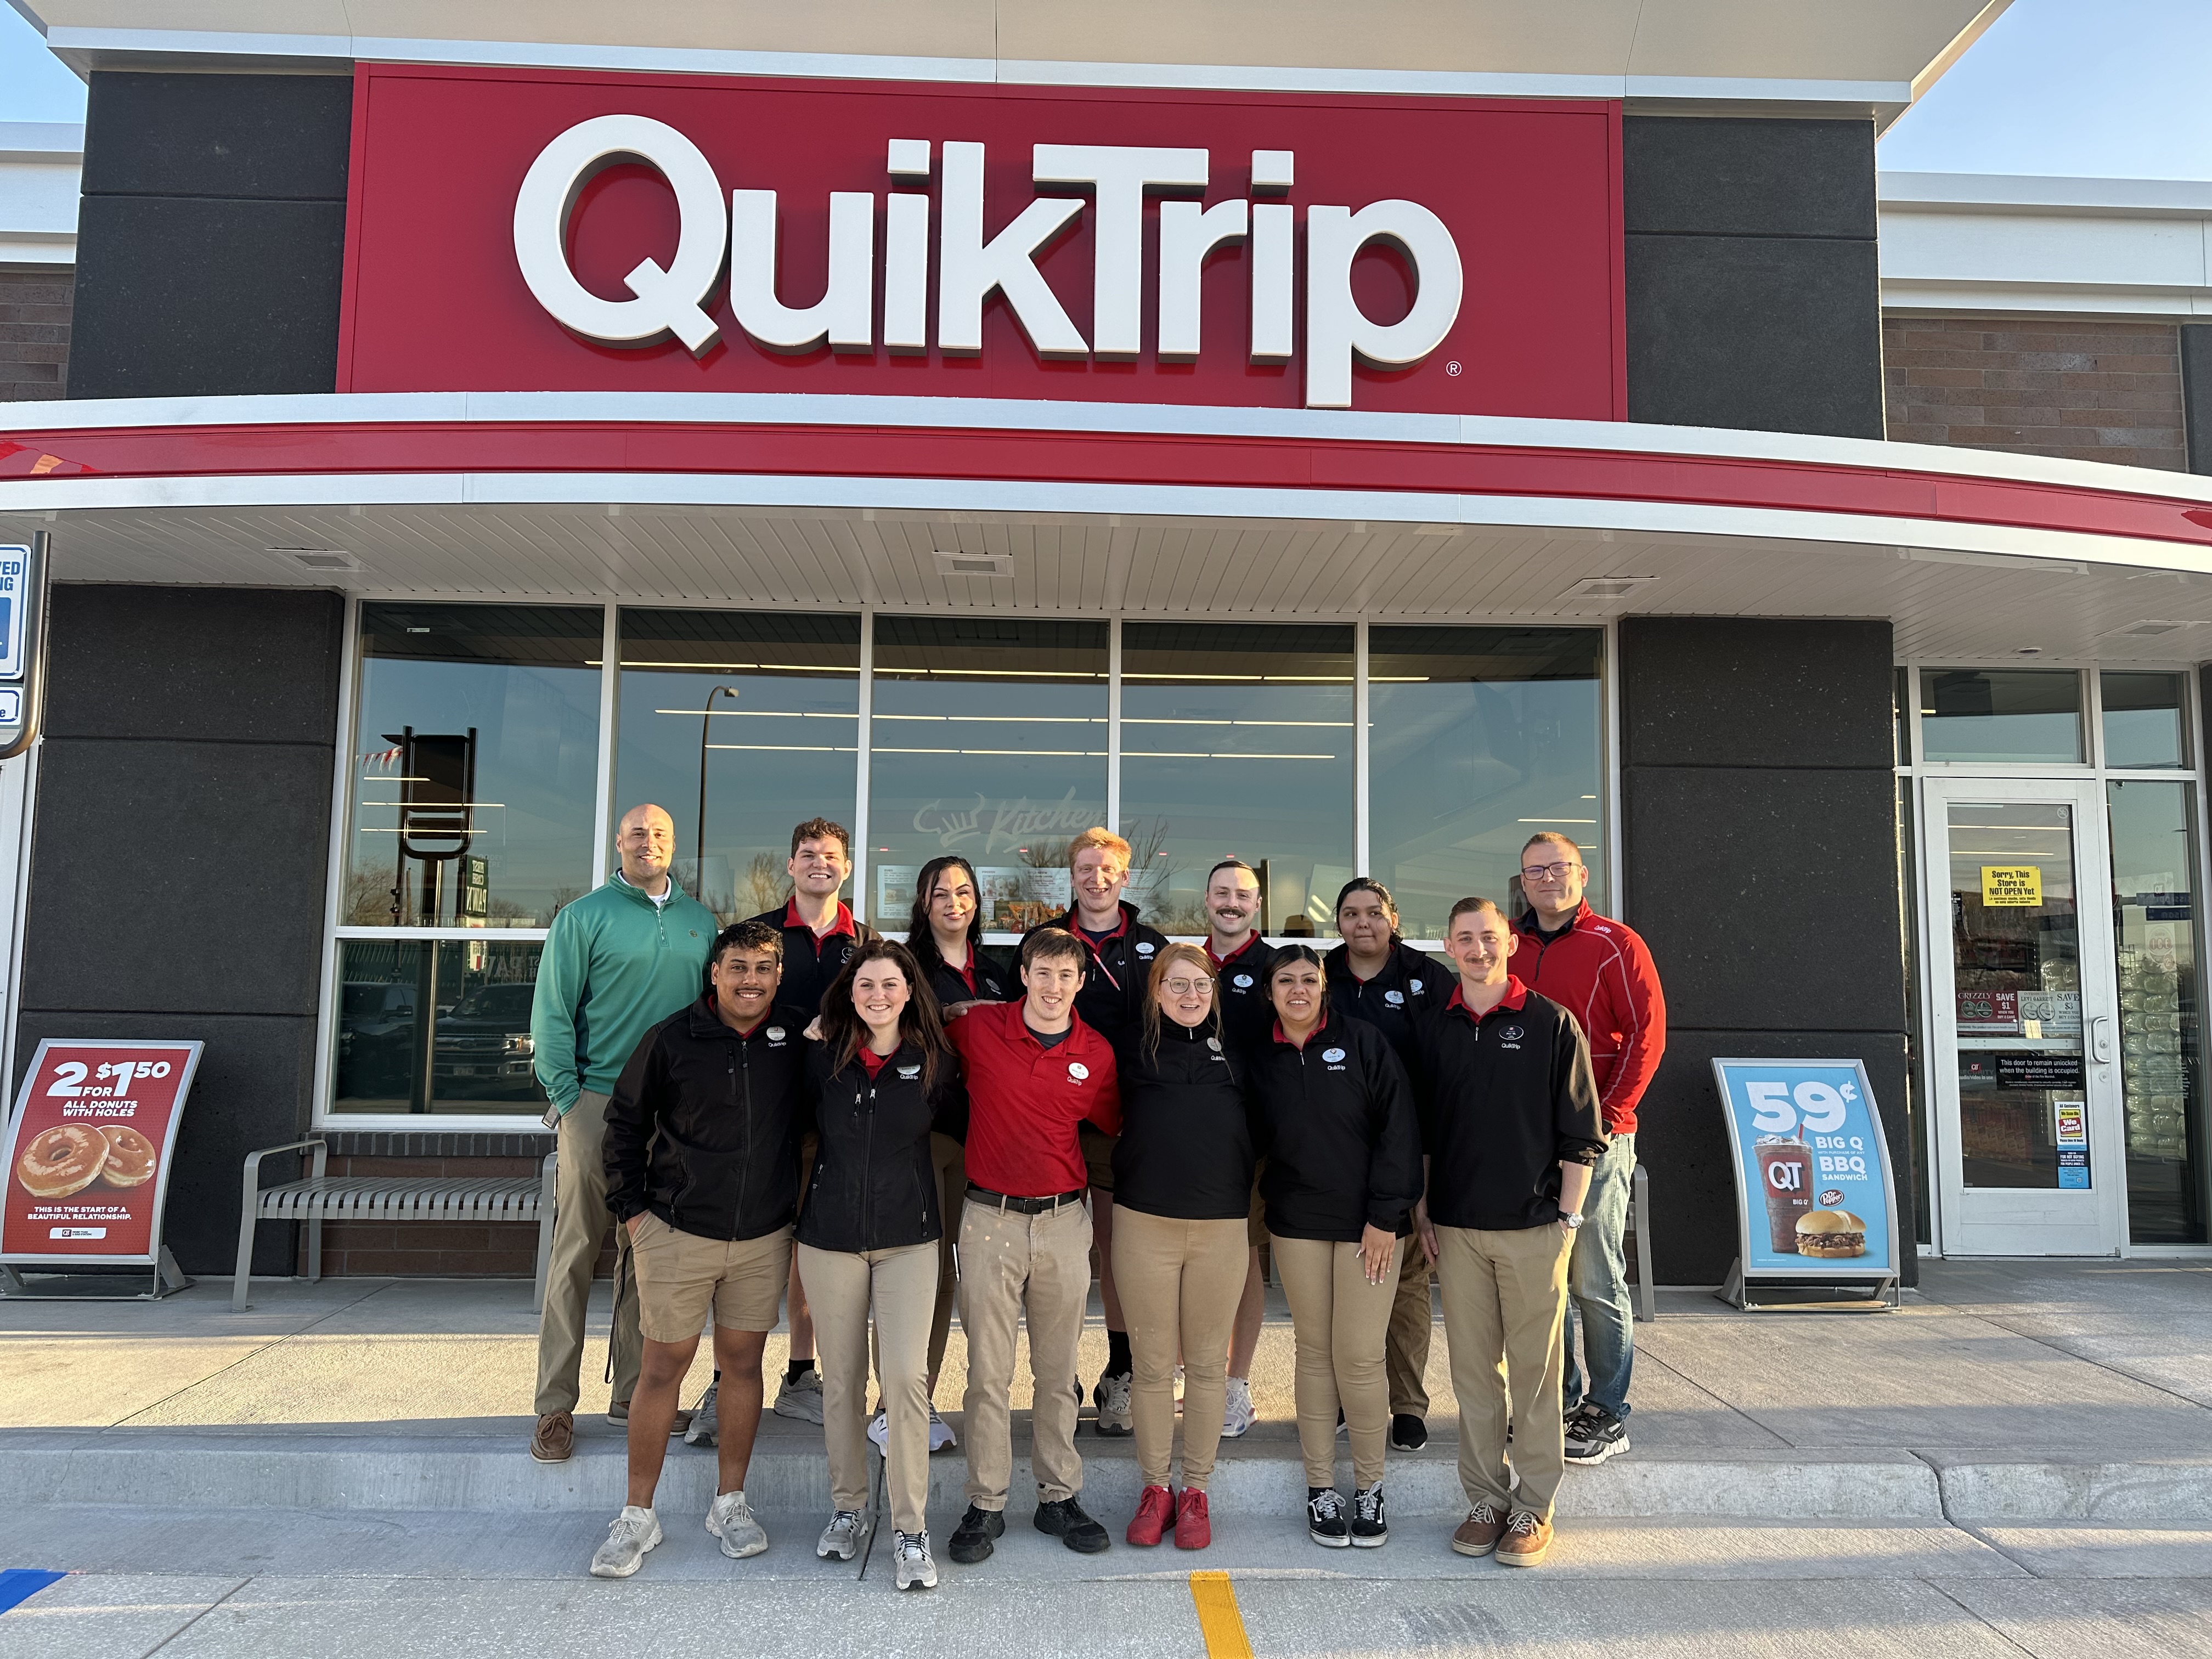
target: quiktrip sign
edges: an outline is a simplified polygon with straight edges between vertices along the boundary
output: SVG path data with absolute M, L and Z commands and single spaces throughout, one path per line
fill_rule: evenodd
M 830 392 L 1623 418 L 1618 106 L 1601 102 L 1358 98 L 365 67 L 358 70 L 338 389 Z

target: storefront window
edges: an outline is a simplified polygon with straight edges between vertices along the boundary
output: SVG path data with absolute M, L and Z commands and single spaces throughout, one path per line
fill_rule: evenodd
M 2111 672 L 2100 675 L 2105 766 L 2118 769 L 2179 768 L 2185 764 L 2184 677 L 2175 672 Z
M 362 605 L 360 690 L 351 758 L 349 849 L 341 920 L 352 926 L 545 927 L 558 907 L 591 887 L 603 614 L 598 608 L 368 603 Z
M 872 920 L 889 930 L 905 927 L 920 866 L 945 853 L 963 854 L 977 869 L 987 928 L 1015 932 L 1066 909 L 1069 898 L 1066 843 L 1083 830 L 1105 821 L 1109 744 L 1109 628 L 1106 622 L 890 617 L 874 619 L 867 867 Z
M 621 664 L 614 811 L 649 801 L 664 806 L 676 823 L 676 878 L 726 923 L 781 906 L 790 894 L 786 872 L 793 824 L 818 816 L 853 827 L 857 778 L 860 621 L 857 616 L 627 609 L 621 611 Z
M 1392 887 L 1408 938 L 1441 939 L 1450 905 L 1462 896 L 1486 896 L 1520 910 L 1517 872 L 1521 848 L 1534 832 L 1554 829 L 1577 842 L 1591 872 L 1588 896 L 1594 908 L 1607 908 L 1601 783 L 1602 763 L 1601 633 L 1590 629 L 1374 626 L 1369 634 L 1370 872 Z
M 2036 670 L 1929 669 L 1922 672 L 1922 750 L 1927 761 L 2073 764 L 2083 761 L 2081 676 L 2073 671 Z
M 2138 1245 L 2206 1243 L 2206 1176 L 2202 1115 L 2199 953 L 2202 919 L 2194 872 L 2197 857 L 2190 786 L 2179 782 L 2113 781 L 2107 784 L 2128 1163 L 2127 1183 L 2130 1239 Z
M 1129 623 L 1122 628 L 1121 831 L 1133 845 L 1131 896 L 1162 931 L 1191 935 L 1206 931 L 1201 902 L 1207 870 L 1225 855 L 1243 856 L 1263 872 L 1263 929 L 1273 934 L 1334 933 L 1334 897 L 1354 872 L 1353 629 L 1351 626 Z
M 389 939 L 344 940 L 339 947 L 340 981 L 336 1024 L 333 1111 L 340 1114 L 540 1115 L 547 1102 L 534 1076 L 530 1016 L 541 947 L 536 941 Z

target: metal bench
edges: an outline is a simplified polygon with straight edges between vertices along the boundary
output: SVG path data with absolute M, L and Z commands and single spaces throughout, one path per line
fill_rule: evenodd
M 538 1231 L 532 1307 L 542 1310 L 550 1253 L 555 1205 L 556 1154 L 545 1156 L 539 1176 L 432 1177 L 327 1177 L 327 1143 L 317 1137 L 256 1151 L 245 1159 L 239 1245 L 234 1285 L 234 1311 L 248 1307 L 252 1253 L 257 1221 L 275 1220 L 305 1222 L 308 1230 L 307 1277 L 312 1283 L 321 1277 L 322 1224 L 325 1220 L 536 1222 Z M 312 1151 L 308 1178 L 260 1188 L 260 1164 L 270 1155 Z
M 1648 1173 L 1639 1162 L 1632 1173 L 1631 1204 L 1626 1219 L 1626 1230 L 1633 1232 L 1637 1246 L 1635 1319 L 1638 1323 L 1656 1321 L 1656 1302 L 1653 1260 L 1650 1252 L 1650 1200 Z

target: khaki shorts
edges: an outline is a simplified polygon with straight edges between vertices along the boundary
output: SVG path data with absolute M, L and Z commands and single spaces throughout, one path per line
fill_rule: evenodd
M 640 1220 L 632 1240 L 632 1257 L 638 1283 L 641 1332 L 648 1340 L 673 1344 L 691 1341 L 701 1334 L 710 1306 L 717 1326 L 746 1332 L 768 1332 L 777 1324 L 791 1257 L 793 1230 L 787 1226 L 769 1235 L 735 1242 L 706 1238 L 676 1229 L 648 1212 Z
M 1089 1187 L 1110 1194 L 1114 1189 L 1115 1180 L 1112 1158 L 1119 1137 L 1107 1134 L 1087 1121 L 1079 1123 L 1079 1146 L 1087 1167 Z

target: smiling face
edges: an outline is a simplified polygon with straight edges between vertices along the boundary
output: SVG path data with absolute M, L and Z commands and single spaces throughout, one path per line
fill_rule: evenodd
M 1215 871 L 1208 882 L 1205 900 L 1208 922 L 1217 941 L 1239 941 L 1250 933 L 1260 909 L 1261 890 L 1256 875 L 1249 869 L 1232 866 Z
M 888 957 L 878 957 L 860 963 L 854 974 L 851 988 L 854 1010 L 874 1039 L 889 1035 L 895 1038 L 900 1018 L 912 995 L 912 988 L 896 962 Z
M 1473 984 L 1503 984 L 1508 976 L 1508 962 L 1518 942 L 1497 909 L 1463 910 L 1450 921 L 1445 951 L 1458 967 L 1463 981 Z
M 669 813 L 654 805 L 641 805 L 623 815 L 617 830 L 617 847 L 623 879 L 635 888 L 658 896 L 665 888 L 673 854 L 675 828 Z
M 1396 927 L 1396 916 L 1374 891 L 1362 888 L 1347 894 L 1337 909 L 1338 928 L 1353 956 L 1372 959 L 1388 954 L 1391 936 Z
M 848 849 L 835 836 L 803 840 L 787 862 L 787 872 L 798 893 L 818 899 L 835 895 L 852 872 Z
M 1024 1018 L 1032 1028 L 1049 1033 L 1064 1028 L 1072 1017 L 1075 998 L 1085 978 L 1085 963 L 1079 955 L 1040 955 L 1020 969 L 1020 976 L 1025 989 Z
M 964 868 L 952 864 L 936 874 L 927 897 L 929 919 L 933 931 L 945 938 L 964 938 L 978 906 L 974 881 Z
M 1269 975 L 1269 996 L 1277 1013 L 1286 1028 L 1303 1029 L 1314 1024 L 1320 1018 L 1324 994 L 1322 969 L 1315 963 L 1294 959 L 1285 961 Z
M 1522 890 L 1531 906 L 1545 917 L 1569 914 L 1577 909 L 1584 896 L 1589 872 L 1575 848 L 1550 839 L 1529 842 L 1522 853 L 1521 874 Z
M 1157 988 L 1157 1002 L 1164 1015 L 1182 1027 L 1194 1029 L 1206 1024 L 1213 1008 L 1215 985 L 1213 975 L 1186 947 L 1170 947 L 1174 953 L 1164 959 Z
M 733 946 L 725 950 L 712 964 L 709 977 L 715 996 L 717 1012 L 725 1023 L 748 1031 L 767 1013 L 780 983 L 781 963 L 775 951 Z
M 1109 848 L 1087 847 L 1075 855 L 1072 867 L 1072 882 L 1080 911 L 1087 918 L 1110 918 L 1117 908 L 1129 875 L 1126 860 Z

